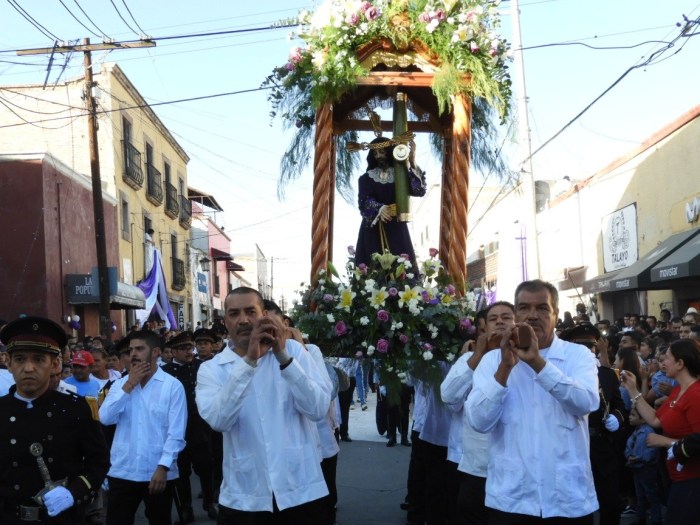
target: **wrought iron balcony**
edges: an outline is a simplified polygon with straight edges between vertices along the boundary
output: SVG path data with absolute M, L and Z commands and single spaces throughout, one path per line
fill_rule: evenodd
M 192 204 L 190 200 L 183 195 L 180 195 L 180 207 L 179 220 L 181 225 L 185 228 L 189 228 L 191 224 L 192 214 Z
M 172 258 L 172 289 L 178 291 L 182 290 L 186 287 L 185 270 L 185 266 L 184 261 L 176 258 Z
M 155 205 L 161 205 L 163 202 L 163 188 L 161 174 L 153 165 L 147 163 L 147 199 Z
M 141 154 L 133 145 L 126 141 L 122 141 L 124 156 L 124 164 L 123 179 L 125 183 L 134 189 L 139 189 L 143 186 L 144 174 L 141 165 Z
M 173 185 L 167 182 L 166 181 L 165 210 L 166 214 L 171 218 L 177 218 L 179 214 L 179 204 L 178 199 L 177 188 Z

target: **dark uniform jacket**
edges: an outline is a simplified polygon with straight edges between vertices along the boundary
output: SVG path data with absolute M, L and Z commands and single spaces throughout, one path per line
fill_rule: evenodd
M 31 444 L 39 443 L 43 449 L 42 456 L 48 468 L 52 481 L 67 479 L 66 487 L 71 493 L 75 501 L 74 506 L 60 514 L 56 519 L 43 521 L 38 523 L 73 523 L 69 516 L 81 514 L 86 505 L 92 501 L 97 494 L 109 468 L 109 452 L 98 421 L 93 418 L 91 409 L 85 399 L 74 394 L 65 394 L 50 390 L 29 404 L 15 397 L 14 385 L 9 394 L 0 398 L 0 514 L 2 523 L 13 523 L 16 518 L 19 505 L 37 507 L 37 503 L 31 498 L 45 486 L 36 459 L 30 451 Z
M 210 441 L 210 426 L 200 417 L 195 400 L 195 393 L 197 378 L 197 374 L 202 361 L 195 358 L 190 364 L 179 364 L 174 360 L 170 363 L 163 365 L 162 369 L 167 373 L 177 378 L 183 385 L 185 391 L 187 406 L 187 421 L 185 439 L 188 446 L 199 444 Z

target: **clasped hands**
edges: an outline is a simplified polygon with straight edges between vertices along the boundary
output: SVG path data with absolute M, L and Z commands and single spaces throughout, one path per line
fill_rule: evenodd
M 287 336 L 287 328 L 281 320 L 275 315 L 267 316 L 259 317 L 250 323 L 251 329 L 247 351 L 245 357 L 248 362 L 255 363 L 271 349 L 280 364 L 284 364 L 290 359 L 285 349 Z

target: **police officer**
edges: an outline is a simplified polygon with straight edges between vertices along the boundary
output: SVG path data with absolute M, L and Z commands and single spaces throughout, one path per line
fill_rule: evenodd
M 9 394 L 0 398 L 0 507 L 0 522 L 4 525 L 16 525 L 28 523 L 59 525 L 82 524 L 85 507 L 95 498 L 109 467 L 109 452 L 99 425 L 91 408 L 83 397 L 57 392 L 49 387 L 51 375 L 61 372 L 60 353 L 67 341 L 66 334 L 58 324 L 40 317 L 24 317 L 7 324 L 0 332 L 0 338 L 7 346 L 10 359 L 9 368 L 16 381 Z
M 194 357 L 194 343 L 192 331 L 184 331 L 171 339 L 166 345 L 172 349 L 173 360 L 162 367 L 163 371 L 177 378 L 183 385 L 187 402 L 187 422 L 185 436 L 186 446 L 180 453 L 178 457 L 178 468 L 180 475 L 175 485 L 182 513 L 182 522 L 187 523 L 194 521 L 194 516 L 192 508 L 192 495 L 190 481 L 190 475 L 193 467 L 200 479 L 204 509 L 212 519 L 216 519 L 216 507 L 214 499 L 212 454 L 210 440 L 210 427 L 200 416 L 195 401 L 195 390 L 198 370 L 202 362 Z
M 588 420 L 590 439 L 590 455 L 593 477 L 599 504 L 599 525 L 617 525 L 619 521 L 619 463 L 615 448 L 614 433 L 618 431 L 625 421 L 625 410 L 619 387 L 619 380 L 616 373 L 609 367 L 599 363 L 598 370 L 600 404 L 598 409 L 590 414 Z M 607 352 L 607 344 L 601 340 L 600 331 L 591 323 L 582 323 L 562 333 L 561 338 L 587 347 L 598 356 L 602 352 Z

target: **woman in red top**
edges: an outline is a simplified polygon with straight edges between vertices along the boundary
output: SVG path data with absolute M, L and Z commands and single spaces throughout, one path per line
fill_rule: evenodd
M 666 361 L 667 375 L 679 383 L 671 392 L 664 404 L 655 411 L 644 399 L 638 389 L 634 375 L 625 371 L 622 379 L 623 385 L 629 393 L 638 412 L 649 425 L 663 431 L 663 435 L 650 434 L 646 442 L 651 446 L 672 448 L 675 442 L 693 433 L 700 432 L 700 361 L 700 346 L 695 340 L 683 339 L 672 343 L 667 354 Z M 697 503 L 697 498 L 700 493 L 700 458 L 692 459 L 681 466 L 671 451 L 668 455 L 667 466 L 672 483 L 668 497 L 666 521 L 666 525 L 694 525 L 700 521 L 700 507 Z

